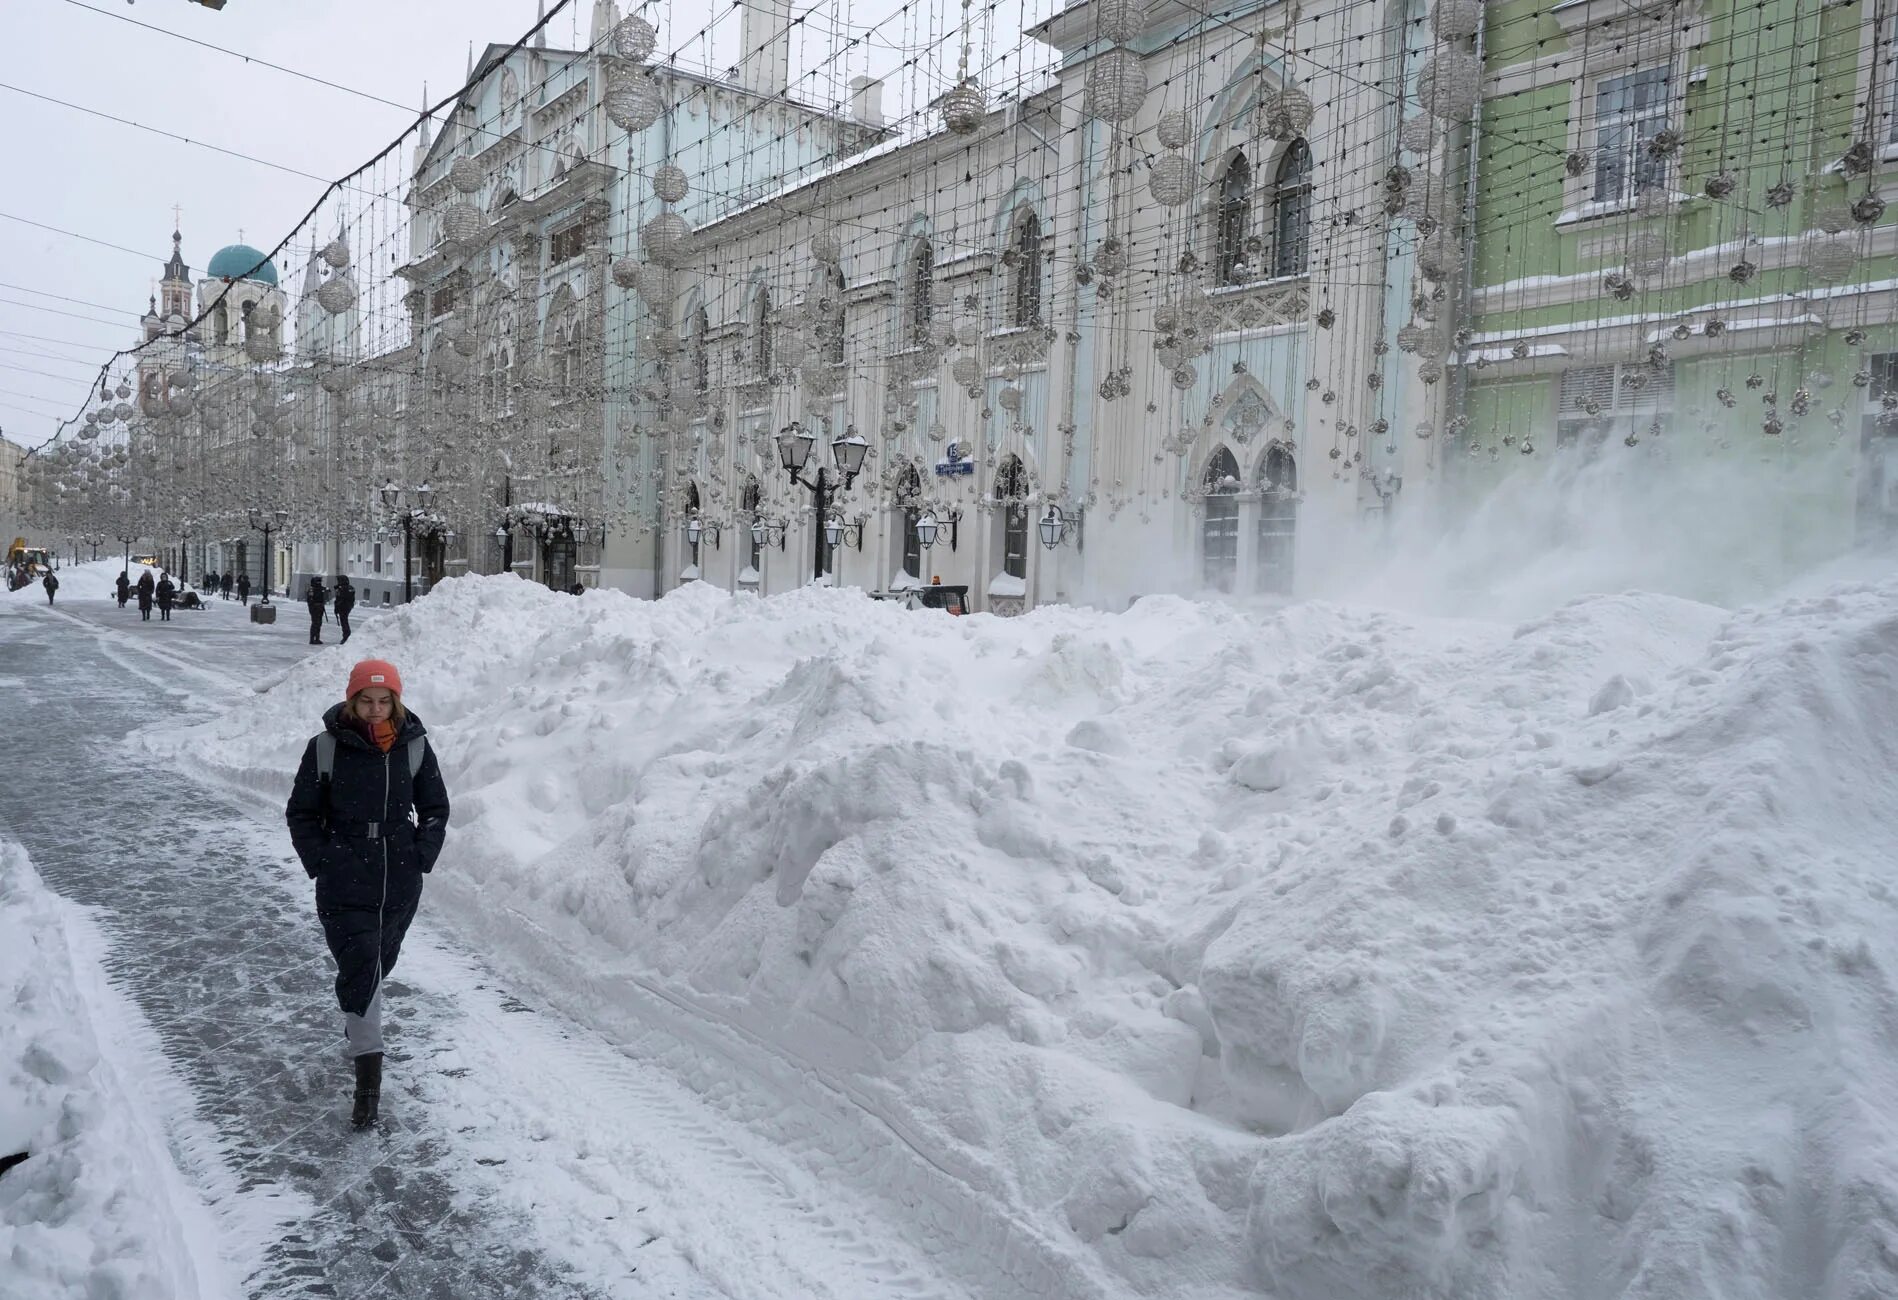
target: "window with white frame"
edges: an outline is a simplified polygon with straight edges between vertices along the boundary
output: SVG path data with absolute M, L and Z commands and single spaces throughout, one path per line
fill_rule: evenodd
M 1225 592 L 1233 591 L 1237 570 L 1239 522 L 1239 494 L 1242 484 L 1236 459 L 1228 448 L 1220 446 L 1211 458 L 1202 476 L 1203 516 L 1201 525 L 1202 577 L 1207 586 Z
M 1613 437 L 1646 436 L 1658 425 L 1665 431 L 1673 406 L 1674 376 L 1672 365 L 1657 368 L 1645 362 L 1573 368 L 1562 374 L 1558 400 L 1557 447 L 1593 452 Z
M 1594 187 L 1592 199 L 1600 203 L 1626 200 L 1666 182 L 1667 161 L 1650 153 L 1649 142 L 1668 125 L 1669 77 L 1666 67 L 1646 68 L 1599 80 L 1595 85 L 1594 126 Z

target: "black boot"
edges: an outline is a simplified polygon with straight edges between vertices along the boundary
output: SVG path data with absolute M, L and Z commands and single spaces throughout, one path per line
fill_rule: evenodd
M 372 1126 L 377 1122 L 383 1057 L 381 1051 L 359 1055 L 354 1058 L 356 1079 L 351 1123 L 353 1127 L 360 1128 Z

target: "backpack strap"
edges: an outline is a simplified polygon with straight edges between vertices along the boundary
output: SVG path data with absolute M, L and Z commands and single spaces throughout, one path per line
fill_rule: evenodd
M 412 781 L 416 777 L 423 762 L 427 746 L 426 736 L 417 736 L 408 743 L 408 763 Z

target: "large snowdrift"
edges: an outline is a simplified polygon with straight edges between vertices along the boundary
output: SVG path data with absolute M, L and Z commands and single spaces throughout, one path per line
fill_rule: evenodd
M 453 581 L 191 732 L 151 737 L 274 798 L 355 656 L 392 657 L 441 754 L 457 812 L 430 906 L 570 977 L 576 1006 L 618 978 L 742 1033 L 856 1101 L 1040 1242 L 1064 1280 L 1039 1294 L 1273 1295 L 1293 1300 L 1648 1296 L 1862 1300 L 1898 1289 L 1898 1014 L 1888 945 L 1898 921 L 1891 867 L 1898 838 L 1898 584 L 1853 586 L 1737 613 L 1662 595 L 1591 596 L 1515 628 L 1310 604 L 1269 611 L 1153 596 L 1121 615 L 1052 607 L 1015 621 L 903 612 L 847 591 L 812 589 L 766 601 L 694 585 L 651 604 L 596 592 L 577 599 L 500 577 Z
M 180 1092 L 167 1076 L 154 1039 L 107 984 L 96 955 L 100 947 L 81 913 L 46 889 L 21 846 L 0 836 L 0 1019 L 0 1154 L 26 1152 L 30 1157 L 0 1177 L 0 1298 L 23 1300 L 68 1296 L 100 1300 L 203 1300 L 237 1293 L 217 1253 L 209 1213 L 174 1166 L 153 1101 Z

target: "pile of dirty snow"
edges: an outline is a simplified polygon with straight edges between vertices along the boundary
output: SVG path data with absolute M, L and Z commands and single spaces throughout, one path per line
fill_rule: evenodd
M 173 1163 L 152 1101 L 166 1090 L 154 1049 L 97 967 L 97 943 L 81 913 L 46 889 L 21 847 L 0 837 L 0 1018 L 0 1154 L 29 1156 L 0 1176 L 0 1295 L 12 1297 L 87 1297 L 99 1300 L 200 1300 L 235 1293 L 218 1259 L 209 1214 Z
M 1891 865 L 1898 827 L 1898 584 L 1859 584 L 1735 613 L 1673 597 L 1635 594 L 1578 599 L 1518 627 L 1307 603 L 1270 611 L 1152 596 L 1122 614 L 1049 607 L 1015 620 L 905 612 L 850 591 L 811 589 L 764 601 L 695 584 L 651 603 L 496 579 L 461 579 L 306 662 L 209 725 L 148 740 L 280 800 L 300 750 L 358 654 L 393 658 L 444 762 L 456 815 L 428 908 L 561 981 L 576 1015 L 633 989 L 813 1074 L 966 1185 L 1063 1279 L 1041 1294 L 1499 1300 L 1625 1296 L 1856 1299 L 1898 1291 L 1898 1015 L 1888 942 L 1898 923 Z

